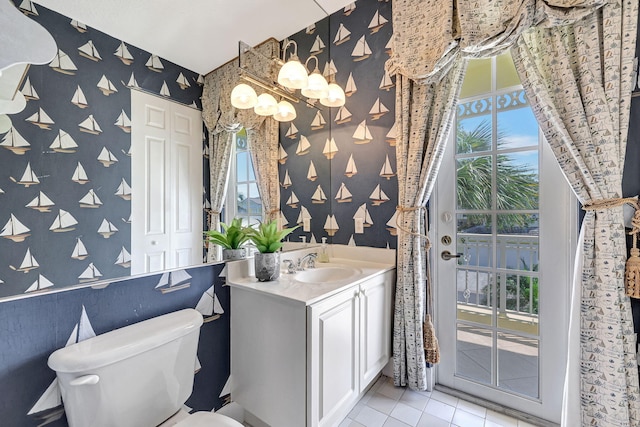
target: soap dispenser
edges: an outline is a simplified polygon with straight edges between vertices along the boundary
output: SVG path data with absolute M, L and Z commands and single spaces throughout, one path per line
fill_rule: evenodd
M 322 237 L 322 242 L 319 256 L 318 257 L 318 261 L 322 263 L 328 263 L 329 261 L 328 249 L 326 241 L 327 239 L 326 237 Z

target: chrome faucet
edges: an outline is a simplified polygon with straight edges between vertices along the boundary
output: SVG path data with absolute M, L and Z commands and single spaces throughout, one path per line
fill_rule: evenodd
M 298 271 L 302 271 L 306 268 L 311 268 L 311 269 L 315 268 L 315 261 L 317 257 L 318 253 L 309 253 L 298 260 Z M 305 265 L 305 261 L 306 259 L 306 263 Z
M 283 262 L 286 263 L 287 263 L 287 269 L 286 273 L 288 274 L 292 274 L 296 273 L 297 269 L 297 264 L 293 261 L 289 259 L 284 259 Z

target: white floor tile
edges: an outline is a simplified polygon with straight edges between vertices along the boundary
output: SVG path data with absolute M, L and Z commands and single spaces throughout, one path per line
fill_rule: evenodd
M 518 420 L 518 427 L 536 427 L 535 425 L 521 420 Z
M 349 418 L 345 418 L 339 425 L 339 427 L 367 427 Z
M 451 422 L 452 419 L 455 412 L 455 407 L 444 403 L 439 401 L 432 398 L 428 402 L 424 411 L 426 413 L 431 414 L 439 418 L 446 420 L 447 422 Z
M 411 426 L 391 417 L 389 417 L 383 426 L 384 427 L 411 427 Z
M 427 413 L 423 413 L 418 423 L 417 427 L 449 427 L 450 423 L 447 421 Z
M 348 415 L 349 418 L 354 419 L 355 419 L 360 412 L 366 405 L 366 404 L 361 401 L 360 400 L 350 412 Z
M 483 427 L 485 421 L 484 417 L 481 417 L 462 410 L 458 408 L 455 412 L 452 420 L 452 424 L 462 427 Z
M 389 415 L 394 408 L 398 402 L 390 397 L 377 393 L 376 393 L 367 401 L 366 406 L 373 408 L 387 415 Z
M 390 414 L 390 416 L 407 424 L 414 427 L 416 426 L 423 412 L 399 401 Z
M 504 427 L 518 427 L 518 420 L 507 415 L 496 412 L 492 410 L 487 410 L 486 420 L 494 423 L 494 425 L 498 425 Z
M 457 408 L 477 416 L 484 418 L 486 417 L 487 409 L 481 406 L 461 399 L 458 400 Z
M 400 387 L 395 387 L 392 382 L 387 382 L 380 387 L 376 392 L 389 397 L 395 400 L 399 400 L 406 388 Z
M 399 401 L 408 405 L 421 411 L 424 410 L 429 399 L 429 397 L 421 393 L 410 390 L 405 390 L 405 391 Z
M 431 394 L 431 399 L 434 399 L 446 404 L 452 406 L 456 407 L 458 403 L 458 398 L 455 397 L 444 393 L 440 391 L 436 390 L 434 390 Z
M 387 415 L 384 414 L 374 409 L 369 407 L 365 407 L 358 415 L 355 420 L 360 423 L 367 427 L 382 427 L 387 419 Z

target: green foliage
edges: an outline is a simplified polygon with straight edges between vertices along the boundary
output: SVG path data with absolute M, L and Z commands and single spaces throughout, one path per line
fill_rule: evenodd
M 292 228 L 286 228 L 282 230 L 277 229 L 277 220 L 273 220 L 268 223 L 260 223 L 257 228 L 250 228 L 248 234 L 249 237 L 260 253 L 274 253 L 282 247 L 282 240 L 299 226 Z
M 242 218 L 234 218 L 230 225 L 220 222 L 222 232 L 215 230 L 210 230 L 203 232 L 209 242 L 219 245 L 225 249 L 238 249 L 249 240 L 249 232 L 252 230 L 248 227 L 242 227 Z

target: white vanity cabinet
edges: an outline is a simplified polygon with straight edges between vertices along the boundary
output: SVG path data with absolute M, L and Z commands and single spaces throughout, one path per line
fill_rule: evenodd
M 367 277 L 306 301 L 286 298 L 259 290 L 262 285 L 268 290 L 268 283 L 249 287 L 231 282 L 231 367 L 232 399 L 248 412 L 246 420 L 260 426 L 260 421 L 272 427 L 322 427 L 337 426 L 353 407 L 390 359 L 391 348 L 392 305 L 395 270 L 387 268 Z M 280 283 L 273 286 L 286 288 L 298 285 Z M 308 287 L 321 285 L 303 284 Z

